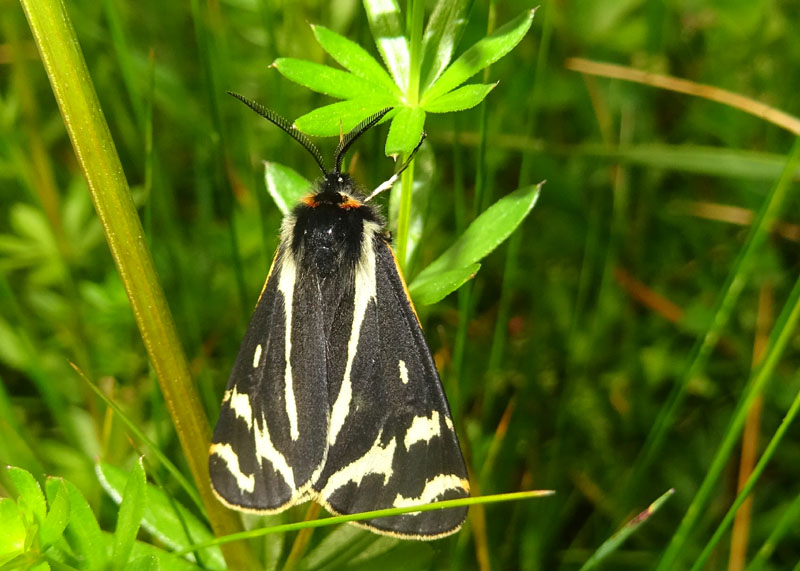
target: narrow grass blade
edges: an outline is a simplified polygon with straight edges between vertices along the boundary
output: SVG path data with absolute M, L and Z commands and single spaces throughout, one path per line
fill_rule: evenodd
M 772 375 L 781 355 L 794 333 L 800 318 L 800 280 L 798 278 L 782 315 L 773 331 L 771 342 L 762 367 L 751 382 L 735 414 L 732 428 L 733 438 L 737 439 L 746 414 L 754 398 L 763 392 L 764 387 Z M 710 556 L 714 548 L 730 526 L 738 509 L 748 496 L 763 472 L 767 464 L 771 460 L 778 445 L 800 409 L 800 393 L 798 393 L 783 420 L 767 446 L 747 481 L 738 494 L 730 508 L 692 567 L 693 571 L 701 569 Z M 727 437 L 721 448 L 720 455 L 729 445 L 732 449 L 733 444 L 727 444 Z M 727 461 L 727 455 L 720 459 L 720 463 Z
M 325 518 L 252 530 L 217 538 L 211 541 L 193 545 L 190 549 L 177 553 L 180 555 L 200 549 L 229 542 L 238 541 L 275 533 L 283 533 L 313 527 L 322 527 L 326 526 L 390 516 L 419 511 L 427 511 L 473 505 L 515 501 L 550 496 L 555 493 L 550 490 L 527 491 L 450 500 L 421 505 L 387 509 Z
M 621 529 L 602 544 L 592 556 L 580 569 L 580 571 L 588 571 L 594 568 L 608 556 L 621 546 L 628 538 L 632 534 L 654 514 L 674 493 L 674 489 L 670 489 L 661 496 L 646 509 L 630 521 Z
M 697 339 L 680 378 L 669 394 L 656 419 L 622 493 L 630 497 L 638 488 L 651 463 L 664 443 L 669 430 L 685 397 L 689 381 L 703 370 L 710 354 L 727 322 L 749 275 L 752 262 L 763 244 L 789 190 L 792 176 L 800 162 L 800 138 L 793 147 L 780 179 L 772 188 L 751 228 L 746 240 L 719 295 L 708 329 Z M 671 565 L 671 558 L 677 556 L 679 548 L 668 548 L 669 558 L 665 560 Z M 686 539 L 676 536 L 672 539 L 681 543 Z M 694 520 L 698 514 L 692 513 L 690 519 Z
M 204 511 L 204 506 L 201 498 L 197 491 L 183 475 L 180 471 L 161 451 L 155 443 L 141 431 L 134 421 L 129 418 L 120 407 L 93 383 L 78 369 L 73 365 L 76 371 L 95 393 L 99 397 L 106 403 L 125 424 L 134 436 L 140 441 L 146 444 L 151 452 L 162 464 L 176 481 L 186 492 L 200 510 Z
M 736 443 L 750 404 L 755 396 L 769 379 L 790 337 L 800 313 L 790 299 L 778 320 L 770 338 L 769 349 L 761 368 L 740 401 L 715 457 L 700 487 L 673 537 L 658 567 L 658 571 L 666 571 L 674 568 L 691 531 L 710 499 L 718 478 L 727 463 L 728 458 Z M 728 306 L 725 312 L 729 316 L 734 301 L 724 299 L 733 292 L 738 295 L 746 280 L 750 259 L 762 244 L 772 223 L 777 215 L 790 186 L 791 177 L 800 162 L 800 139 L 797 139 L 793 148 L 782 177 L 772 189 L 743 249 L 720 307 Z M 663 424 L 657 427 L 652 434 L 660 436 L 658 441 L 650 441 L 651 446 L 646 452 L 653 454 L 661 443 L 682 399 L 674 398 L 664 409 L 665 415 L 659 417 Z M 716 340 L 716 334 L 711 337 L 707 333 L 702 344 L 710 351 Z M 685 392 L 685 381 L 673 395 L 680 396 Z M 798 296 L 794 290 L 791 297 Z M 711 329 L 718 324 L 717 319 Z

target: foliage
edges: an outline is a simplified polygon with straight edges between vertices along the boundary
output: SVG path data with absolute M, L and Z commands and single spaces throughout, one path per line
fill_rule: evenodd
M 175 405 L 157 382 L 158 366 L 148 349 L 185 359 L 204 429 L 217 417 L 220 395 L 276 245 L 281 216 L 307 189 L 314 165 L 302 149 L 224 94 L 231 89 L 267 105 L 315 136 L 336 136 L 377 107 L 396 107 L 386 126 L 373 129 L 354 147 L 348 169 L 373 189 L 393 171 L 385 155 L 401 157 L 428 135 L 411 170 L 381 202 L 451 403 L 477 494 L 554 488 L 554 497 L 473 507 L 463 532 L 435 543 L 401 542 L 346 525 L 252 537 L 240 543 L 267 568 L 579 569 L 722 568 L 749 563 L 753 569 L 789 569 L 799 559 L 797 445 L 791 422 L 798 409 L 798 211 L 796 130 L 703 98 L 703 83 L 797 114 L 799 44 L 791 33 L 794 13 L 787 4 L 765 2 L 543 2 L 541 8 L 523 1 L 469 2 L 315 2 L 124 3 L 77 0 L 65 3 L 92 80 L 79 86 L 97 94 L 119 162 L 143 228 L 128 259 L 150 252 L 170 312 L 149 314 L 172 321 L 180 338 L 172 347 L 141 339 L 126 287 L 102 238 L 117 220 L 98 220 L 87 184 L 22 11 L 16 3 L 0 4 L 0 467 L 0 501 L 0 568 L 222 568 L 225 551 L 214 545 L 192 554 L 191 546 L 219 535 L 202 499 L 171 414 Z M 574 55 L 692 80 L 700 97 L 574 71 Z M 749 471 L 737 459 L 743 429 L 761 456 L 745 489 L 756 501 L 733 521 Z M 304 520 L 306 505 L 275 516 L 244 516 L 244 528 L 255 530 Z M 658 512 L 635 517 L 658 497 Z M 99 398 L 75 367 L 115 405 Z

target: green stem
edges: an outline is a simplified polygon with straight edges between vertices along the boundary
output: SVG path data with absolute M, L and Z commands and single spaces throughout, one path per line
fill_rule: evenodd
M 405 270 L 408 262 L 407 258 L 409 231 L 412 206 L 412 194 L 414 182 L 414 177 L 415 163 L 413 160 L 401 176 L 401 196 L 397 224 L 397 236 L 395 244 L 397 259 L 401 269 Z M 405 161 L 406 157 L 404 156 L 400 158 L 401 164 Z
M 123 282 L 144 342 L 173 420 L 191 471 L 204 503 L 209 520 L 216 534 L 224 535 L 241 529 L 238 519 L 215 499 L 209 485 L 207 457 L 209 427 L 190 376 L 187 362 L 163 292 L 157 280 L 153 260 L 112 138 L 65 6 L 59 0 L 20 0 L 27 18 L 76 154 L 87 181 L 94 205 L 104 230 L 111 253 Z M 254 559 L 245 545 L 225 546 L 224 554 L 230 568 L 253 568 Z

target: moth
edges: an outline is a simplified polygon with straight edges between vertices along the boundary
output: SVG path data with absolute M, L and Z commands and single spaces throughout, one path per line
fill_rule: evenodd
M 230 93 L 300 143 L 315 158 L 323 176 L 282 222 L 280 243 L 231 372 L 210 448 L 209 467 L 212 486 L 220 501 L 231 508 L 256 513 L 277 513 L 303 501 L 315 500 L 333 514 L 350 514 L 386 508 L 411 506 L 469 496 L 468 477 L 448 405 L 435 365 L 389 242 L 383 217 L 369 200 L 392 185 L 411 160 L 419 145 L 395 174 L 367 197 L 341 166 L 350 146 L 390 111 L 389 107 L 369 117 L 340 139 L 333 158 L 333 170 L 327 170 L 318 147 L 282 117 L 241 95 Z M 418 512 L 369 520 L 356 523 L 374 532 L 409 539 L 435 539 L 458 531 L 466 517 L 466 507 Z

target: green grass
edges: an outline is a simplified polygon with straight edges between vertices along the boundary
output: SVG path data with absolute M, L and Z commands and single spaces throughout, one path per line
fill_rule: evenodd
M 395 226 L 410 284 L 453 411 L 475 491 L 483 495 L 552 488 L 555 496 L 474 506 L 461 533 L 434 543 L 400 542 L 341 524 L 296 532 L 308 507 L 243 522 L 220 506 L 201 483 L 207 440 L 238 345 L 275 250 L 281 215 L 265 185 L 263 160 L 282 164 L 311 179 L 317 167 L 302 149 L 224 93 L 235 90 L 294 120 L 336 100 L 285 79 L 294 58 L 337 67 L 317 42 L 317 37 L 341 47 L 332 30 L 379 56 L 361 3 L 132 3 L 72 1 L 66 7 L 87 66 L 85 75 L 57 20 L 42 15 L 50 2 L 28 2 L 31 25 L 17 3 L 0 4 L 0 464 L 24 469 L 0 470 L 1 518 L 10 539 L 0 538 L 0 565 L 58 561 L 67 568 L 218 568 L 258 561 L 268 568 L 344 568 L 517 569 L 729 569 L 729 559 L 750 569 L 788 569 L 800 559 L 797 445 L 790 419 L 798 407 L 797 303 L 800 272 L 796 133 L 739 109 L 667 90 L 577 73 L 564 65 L 571 56 L 610 62 L 718 87 L 797 115 L 800 86 L 792 9 L 775 3 L 543 2 L 521 43 L 470 81 L 494 86 L 483 103 L 464 112 L 426 114 L 427 142 L 398 192 L 377 199 Z M 383 151 L 404 152 L 418 140 L 417 122 L 395 128 L 377 127 L 356 144 L 350 161 L 357 179 L 370 189 L 389 177 L 394 165 Z M 742 426 L 757 433 L 757 454 L 768 451 L 748 487 L 753 498 L 745 556 L 731 544 L 732 507 L 736 501 Z M 535 6 L 515 1 L 473 4 L 454 56 Z M 424 105 L 426 60 L 419 31 L 433 4 L 414 1 L 401 5 L 413 48 L 409 105 Z M 172 556 L 236 530 L 277 526 L 284 531 L 205 549 L 192 561 Z M 44 69 L 31 29 L 44 26 L 38 42 L 71 65 Z M 519 199 L 536 202 L 527 217 L 491 208 Z M 764 405 L 757 426 L 745 415 L 757 396 Z M 486 252 L 524 218 L 512 236 L 486 257 Z M 316 139 L 327 157 L 335 139 Z M 76 117 L 71 142 L 63 117 Z M 524 189 L 546 179 L 537 197 Z

